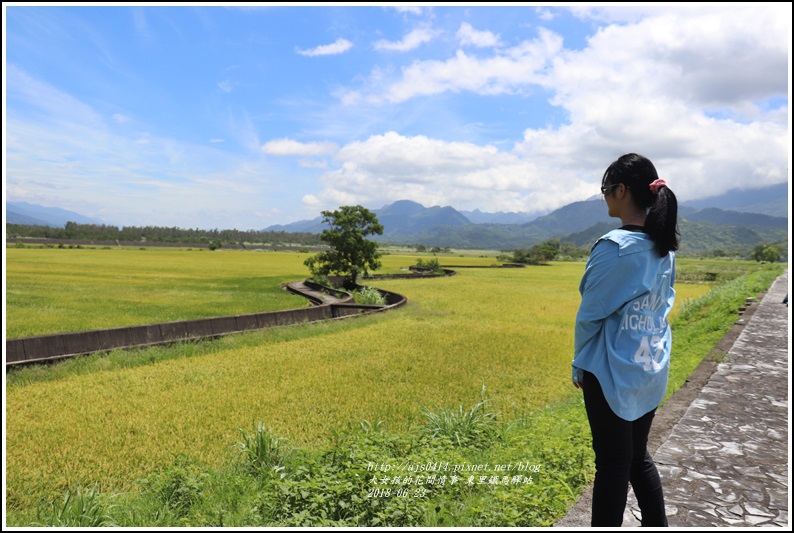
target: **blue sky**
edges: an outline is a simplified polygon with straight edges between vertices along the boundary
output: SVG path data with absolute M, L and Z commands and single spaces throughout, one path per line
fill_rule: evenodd
M 67 209 L 117 225 L 255 229 L 316 217 L 323 209 L 359 204 L 375 210 L 400 198 L 465 210 L 543 212 L 596 195 L 604 169 L 624 152 L 648 155 L 682 201 L 713 196 L 730 189 L 760 187 L 790 180 L 791 4 L 690 4 L 623 7 L 508 4 L 497 6 L 373 6 L 212 4 L 81 6 L 5 3 L 4 10 L 4 190 L 6 199 Z

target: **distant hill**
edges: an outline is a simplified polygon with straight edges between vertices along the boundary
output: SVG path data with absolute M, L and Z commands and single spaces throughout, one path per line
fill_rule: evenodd
M 721 195 L 693 201 L 682 202 L 681 205 L 697 209 L 712 208 L 748 213 L 758 213 L 776 217 L 787 217 L 789 200 L 788 183 L 781 183 L 775 185 L 754 189 L 732 189 Z
M 451 207 L 425 207 L 416 202 L 401 200 L 373 211 L 386 229 L 381 239 L 404 243 L 420 242 L 428 245 L 461 246 L 468 242 L 477 247 L 484 242 L 501 243 L 508 246 L 558 235 L 582 231 L 599 222 L 610 222 L 603 199 L 598 196 L 591 199 L 570 204 L 545 214 L 508 212 L 486 213 L 479 210 L 459 211 Z M 788 183 L 749 190 L 733 190 L 716 197 L 680 203 L 679 215 L 695 222 L 712 222 L 719 225 L 757 225 L 773 227 L 787 227 L 788 207 Z M 319 233 L 324 229 L 322 217 L 283 225 L 269 226 L 266 231 L 306 232 Z M 766 215 L 768 219 L 747 217 L 747 213 Z
M 690 208 L 682 208 L 679 212 L 680 217 L 690 221 L 697 222 L 710 223 L 722 226 L 758 226 L 782 228 L 788 228 L 788 219 L 783 217 L 775 217 L 763 214 L 748 212 L 740 212 L 715 208 L 707 208 L 699 210 L 694 210 Z
M 425 229 L 440 226 L 462 226 L 472 224 L 466 217 L 452 207 L 442 207 L 436 206 L 428 208 L 410 200 L 401 200 L 372 211 L 384 227 L 384 233 L 381 239 L 400 239 L 420 233 Z M 318 233 L 328 228 L 324 224 L 321 216 L 316 219 L 301 221 L 285 225 L 276 225 L 268 227 L 263 231 L 312 232 Z
M 323 223 L 323 217 L 318 217 L 314 219 L 298 221 L 284 225 L 272 225 L 260 231 L 282 231 L 290 233 L 299 233 L 303 232 L 314 233 L 320 233 L 329 227 Z
M 769 226 L 740 226 L 718 225 L 708 222 L 695 222 L 682 218 L 679 223 L 681 238 L 679 253 L 686 255 L 705 255 L 721 251 L 728 254 L 748 255 L 758 243 L 778 243 L 784 246 L 788 239 L 788 233 L 787 228 L 777 228 Z M 560 237 L 561 241 L 571 243 L 579 247 L 590 247 L 603 235 L 612 229 L 616 228 L 619 224 L 600 222 L 585 230 Z M 783 255 L 788 255 L 786 249 Z
M 717 251 L 747 255 L 751 253 L 756 244 L 763 243 L 780 245 L 783 249 L 783 256 L 788 256 L 788 228 L 777 228 L 766 226 L 733 226 L 694 222 L 684 220 L 679 225 L 682 236 L 680 254 L 699 255 L 708 254 Z
M 435 206 L 427 208 L 418 203 L 406 200 L 402 200 L 386 206 L 381 209 L 374 211 L 379 221 L 384 227 L 383 239 L 411 236 L 427 228 L 439 226 L 455 227 L 471 225 L 472 223 L 462 214 L 450 206 L 443 207 Z
M 36 225 L 40 225 L 52 227 L 64 227 L 67 222 L 73 222 L 81 224 L 105 224 L 101 220 L 93 219 L 65 209 L 50 207 L 46 207 L 30 204 L 23 202 L 6 202 L 6 222 L 14 224 Z
M 43 220 L 27 215 L 12 211 L 8 211 L 6 215 L 7 223 L 12 224 L 28 225 L 37 226 L 53 226 L 53 225 Z
M 515 212 L 501 212 L 491 213 L 481 212 L 478 208 L 473 211 L 460 211 L 468 220 L 474 224 L 523 224 L 531 221 L 539 217 L 548 213 L 547 211 L 533 213 Z
M 448 206 L 425 207 L 415 201 L 401 200 L 373 211 L 384 228 L 384 235 L 372 237 L 377 241 L 399 244 L 507 250 L 520 248 L 527 249 L 547 239 L 559 238 L 586 248 L 608 230 L 619 226 L 619 221 L 608 216 L 605 202 L 599 195 L 589 200 L 574 202 L 541 216 L 524 213 L 483 213 L 478 210 L 462 212 Z M 782 201 L 788 203 L 787 183 L 753 191 L 734 191 L 710 200 L 717 204 L 737 206 L 730 210 L 711 205 L 699 207 L 704 201 L 682 203 L 679 207 L 679 225 L 682 235 L 681 253 L 708 253 L 714 250 L 747 251 L 760 242 L 788 242 L 788 208 L 783 216 L 770 215 Z M 87 224 L 103 223 L 63 209 L 49 208 L 10 201 L 6 205 L 8 223 L 62 227 L 68 221 Z M 318 234 L 326 228 L 321 217 L 282 225 L 271 226 L 261 231 Z M 746 210 L 757 206 L 761 212 Z M 507 223 L 508 219 L 522 222 Z M 472 221 L 465 213 L 480 222 Z
M 605 202 L 600 198 L 572 203 L 522 224 L 488 223 L 473 223 L 462 213 L 450 207 L 425 207 L 415 202 L 403 200 L 374 211 L 384 228 L 384 235 L 372 237 L 378 241 L 399 244 L 420 244 L 445 247 L 495 249 L 527 249 L 547 239 L 558 238 L 587 248 L 600 236 L 619 225 L 619 221 L 608 216 Z M 707 253 L 717 250 L 749 252 L 755 243 L 787 240 L 788 219 L 760 214 L 731 211 L 715 208 L 699 209 L 682 205 L 679 210 L 679 226 L 682 233 L 682 253 Z M 303 231 L 322 230 L 321 218 L 299 222 L 286 226 L 270 226 L 269 231 Z
M 583 230 L 599 222 L 607 222 L 613 220 L 608 216 L 606 203 L 601 199 L 571 203 L 522 226 L 526 228 L 531 227 L 556 235 L 560 235 Z
M 373 211 L 384 228 L 384 235 L 372 237 L 380 241 L 400 243 L 421 243 L 434 246 L 479 247 L 486 245 L 491 248 L 512 247 L 535 242 L 555 236 L 585 229 L 596 221 L 609 219 L 603 201 L 586 201 L 570 204 L 545 215 L 521 224 L 491 223 L 473 223 L 461 212 L 451 207 L 425 207 L 415 201 L 401 200 Z M 324 228 L 321 217 L 311 220 L 299 221 L 291 224 L 270 226 L 265 231 L 308 232 L 321 232 Z

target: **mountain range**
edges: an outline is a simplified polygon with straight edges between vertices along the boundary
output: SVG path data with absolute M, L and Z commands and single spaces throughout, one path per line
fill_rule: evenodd
M 618 226 L 618 221 L 608 216 L 605 203 L 600 198 L 572 203 L 541 216 L 517 213 L 500 213 L 492 218 L 478 211 L 475 218 L 482 222 L 474 222 L 466 214 L 451 207 L 425 207 L 415 201 L 401 200 L 372 211 L 384 227 L 384 235 L 371 237 L 381 242 L 465 248 L 501 249 L 528 248 L 544 240 L 556 238 L 582 246 L 587 246 L 608 230 Z M 788 185 L 784 183 L 762 189 L 741 192 L 733 191 L 718 197 L 691 203 L 682 203 L 679 207 L 679 226 L 682 236 L 682 252 L 706 253 L 718 250 L 745 252 L 759 242 L 788 241 Z M 265 230 L 274 231 L 319 233 L 325 228 L 322 217 L 283 225 L 270 226 Z M 487 220 L 521 220 L 524 215 L 524 221 L 516 223 L 499 223 Z M 731 211 L 718 206 L 732 206 Z
M 75 212 L 59 208 L 45 207 L 24 202 L 6 202 L 6 222 L 13 224 L 45 226 L 56 227 L 64 227 L 67 222 L 73 222 L 81 224 L 104 224 L 100 220 L 87 217 Z
M 380 242 L 461 248 L 500 249 L 526 249 L 544 240 L 555 238 L 582 246 L 587 246 L 608 230 L 617 226 L 620 222 L 608 216 L 605 202 L 598 197 L 585 201 L 574 202 L 546 214 L 516 213 L 483 213 L 479 211 L 459 211 L 449 206 L 426 207 L 414 201 L 400 200 L 373 211 L 384 228 L 384 235 L 372 237 Z M 707 253 L 717 250 L 732 252 L 746 252 L 759 242 L 788 242 L 788 184 L 784 183 L 761 189 L 728 192 L 723 195 L 709 199 L 682 203 L 679 207 L 679 226 L 682 236 L 682 252 Z M 7 202 L 7 223 L 61 227 L 68 221 L 84 224 L 102 224 L 102 222 L 63 209 L 49 208 L 18 202 Z M 320 233 L 325 228 L 322 217 L 285 224 L 270 226 L 262 231 L 274 231 Z

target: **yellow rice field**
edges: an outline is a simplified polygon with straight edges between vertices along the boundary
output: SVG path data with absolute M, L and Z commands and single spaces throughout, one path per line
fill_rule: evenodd
M 223 250 L 215 251 L 160 248 L 66 249 L 49 248 L 29 249 L 7 248 L 6 293 L 8 310 L 6 335 L 10 338 L 64 332 L 106 328 L 294 308 L 307 305 L 305 300 L 279 289 L 282 283 L 293 280 L 307 254 Z
M 408 296 L 409 305 L 393 311 L 333 324 L 294 326 L 305 333 L 287 339 L 268 331 L 244 334 L 245 342 L 225 341 L 211 354 L 165 361 L 146 366 L 71 376 L 55 381 L 14 386 L 6 390 L 6 462 L 8 506 L 27 508 L 43 498 L 54 498 L 66 488 L 98 482 L 105 493 L 135 490 L 134 482 L 155 469 L 171 463 L 176 452 L 208 466 L 219 465 L 239 436 L 238 427 L 248 428 L 259 419 L 295 444 L 315 446 L 349 423 L 383 420 L 390 430 L 404 430 L 416 419 L 421 405 L 473 405 L 485 384 L 494 407 L 507 419 L 566 398 L 574 392 L 569 382 L 574 319 L 579 300 L 578 285 L 584 263 L 555 263 L 549 266 L 520 269 L 461 269 L 456 276 L 439 279 L 378 281 L 372 284 Z M 195 262 L 207 260 L 204 276 L 209 284 L 252 275 L 251 265 L 239 259 L 246 254 L 181 254 Z M 259 272 L 266 280 L 301 279 L 307 273 L 298 254 L 286 254 L 273 263 L 275 274 L 259 263 Z M 416 256 L 384 256 L 384 271 L 394 271 L 413 262 Z M 679 302 L 706 292 L 708 285 L 678 285 Z M 492 264 L 493 258 L 442 258 L 442 264 Z M 58 277 L 64 284 L 92 284 L 90 276 Z M 192 270 L 199 279 L 200 264 L 171 264 L 174 271 Z M 149 250 L 138 252 L 149 261 L 162 252 Z M 163 251 L 163 262 L 179 255 Z M 101 262 L 104 256 L 98 251 L 94 260 Z M 9 254 L 9 277 L 14 259 Z

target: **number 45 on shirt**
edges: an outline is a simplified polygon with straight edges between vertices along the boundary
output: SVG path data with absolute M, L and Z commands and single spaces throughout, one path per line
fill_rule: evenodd
M 644 366 L 644 370 L 648 372 L 655 372 L 660 370 L 661 366 L 658 362 L 663 353 L 663 343 L 661 338 L 657 335 L 653 335 L 649 340 L 649 336 L 644 336 L 641 341 L 640 345 L 634 356 L 634 361 L 637 363 L 642 363 Z M 652 346 L 656 346 L 656 352 L 653 357 L 651 356 Z

